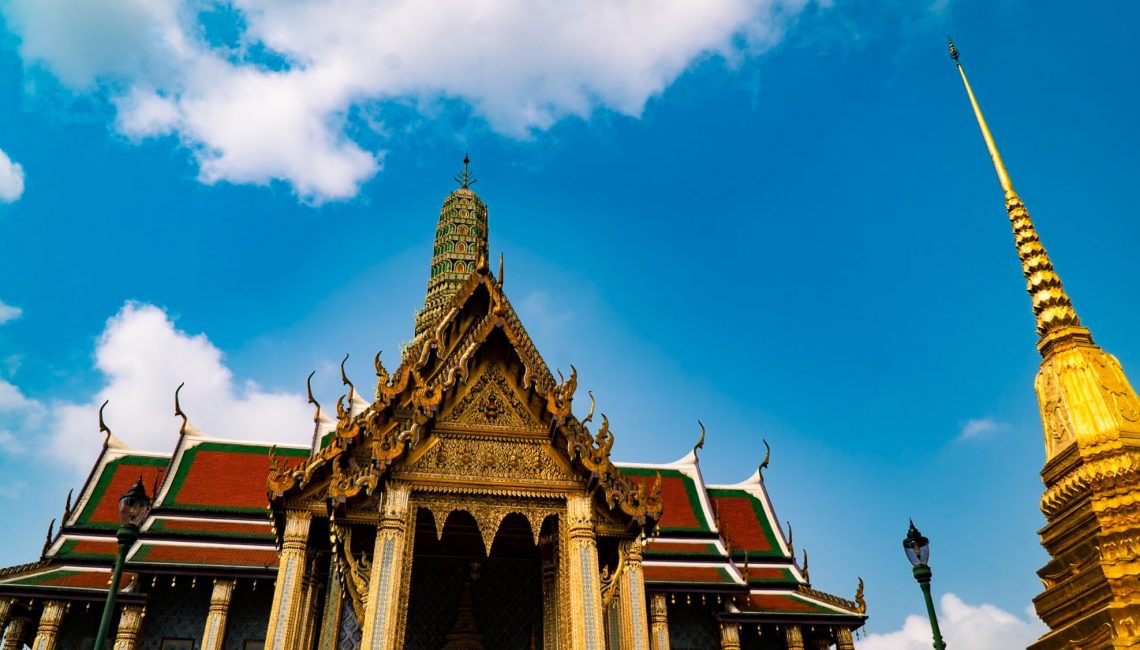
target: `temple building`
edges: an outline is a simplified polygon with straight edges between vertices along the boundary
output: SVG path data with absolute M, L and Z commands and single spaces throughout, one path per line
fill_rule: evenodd
M 94 642 L 116 555 L 117 500 L 140 478 L 155 501 L 137 540 L 128 550 L 111 640 L 116 650 L 477 649 L 641 650 L 734 649 L 853 650 L 853 634 L 867 620 L 861 580 L 851 601 L 812 589 L 806 553 L 799 562 L 790 529 L 784 534 L 764 484 L 765 459 L 743 482 L 706 484 L 699 457 L 705 438 L 672 464 L 622 463 L 611 459 L 616 437 L 608 420 L 577 392 L 577 372 L 551 373 L 505 295 L 501 260 L 497 275 L 488 266 L 488 209 L 474 191 L 466 160 L 457 188 L 445 199 L 438 221 L 425 304 L 415 319 L 414 336 L 390 372 L 377 354 L 375 396 L 366 399 L 341 369 L 345 393 L 332 410 L 315 405 L 313 438 L 310 446 L 268 445 L 214 438 L 196 429 L 178 407 L 177 443 L 169 454 L 130 450 L 104 424 L 105 444 L 77 498 L 69 496 L 57 530 L 49 529 L 40 560 L 0 571 L 0 624 L 5 625 L 4 650 L 30 645 L 36 650 L 87 648 Z
M 998 176 L 1032 304 L 1042 362 L 1034 383 L 1044 430 L 1045 462 L 1041 475 L 1046 489 L 1040 505 L 1047 522 L 1040 531 L 1041 543 L 1052 558 L 1038 573 L 1045 590 L 1033 600 L 1037 613 L 1050 629 L 1030 650 L 1140 648 L 1140 400 L 1127 379 L 1118 360 L 1095 344 L 1089 329 L 1082 324 L 1043 245 L 1028 212 L 1013 185 L 959 59 L 957 49 L 950 42 L 950 52 L 955 61 Z

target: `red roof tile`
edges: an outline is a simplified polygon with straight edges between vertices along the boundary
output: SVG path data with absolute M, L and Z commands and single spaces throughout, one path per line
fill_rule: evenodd
M 735 582 L 726 569 L 718 567 L 705 567 L 670 565 L 647 565 L 643 567 L 645 582 L 668 583 L 708 583 L 720 585 L 730 584 Z
M 208 521 L 189 519 L 175 519 L 157 516 L 147 532 L 152 533 L 162 533 L 188 535 L 240 537 L 273 539 L 272 527 L 268 521 L 261 523 L 235 521 L 231 522 Z
M 749 605 L 751 609 L 767 612 L 794 613 L 816 613 L 820 612 L 831 613 L 831 611 L 808 601 L 788 595 L 774 594 L 751 594 L 749 598 Z
M 722 533 L 731 546 L 734 556 L 742 555 L 745 550 L 752 556 L 782 556 L 775 534 L 758 499 L 742 490 L 713 489 L 708 492 L 712 499 L 714 511 L 719 519 Z
M 161 506 L 199 511 L 262 512 L 267 508 L 266 485 L 269 469 L 268 446 L 207 441 L 199 443 L 183 452 L 169 491 L 163 499 Z M 309 451 L 280 447 L 277 454 L 288 457 L 306 457 Z
M 65 540 L 53 557 L 61 559 L 80 559 L 103 560 L 110 562 L 114 561 L 118 552 L 118 544 L 115 539 L 99 540 L 69 538 Z
M 169 462 L 169 458 L 128 455 L 108 462 L 95 480 L 95 484 L 87 501 L 77 520 L 76 525 L 100 528 L 117 528 L 120 524 L 118 512 L 118 500 L 141 477 L 147 492 L 153 496 L 154 486 L 157 485 Z
M 211 546 L 171 545 L 143 544 L 135 554 L 129 558 L 129 562 L 140 564 L 161 564 L 200 565 L 238 567 L 276 567 L 278 563 L 278 553 L 274 548 L 259 549 Z
M 646 545 L 645 553 L 649 555 L 688 555 L 710 557 L 723 557 L 715 544 L 711 543 L 684 543 L 659 539 L 653 539 Z
M 662 478 L 662 498 L 664 502 L 664 510 L 658 525 L 662 531 L 710 531 L 711 528 L 703 513 L 694 479 L 678 470 L 635 467 L 618 467 L 631 480 L 643 484 L 648 491 L 652 489 L 659 472 Z
M 48 572 L 19 578 L 8 581 L 4 584 L 27 586 L 56 587 L 62 588 L 107 590 L 112 575 L 110 570 L 102 570 L 82 571 L 58 568 Z M 125 587 L 136 577 L 134 573 L 124 573 L 121 577 L 120 588 Z

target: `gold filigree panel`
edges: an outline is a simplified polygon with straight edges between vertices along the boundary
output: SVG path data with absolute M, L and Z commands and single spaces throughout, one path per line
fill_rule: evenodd
M 531 528 L 534 541 L 537 546 L 542 525 L 547 516 L 564 514 L 565 503 L 557 499 L 505 497 L 501 496 L 458 495 L 433 493 L 416 493 L 413 498 L 413 506 L 426 509 L 431 513 L 435 523 L 437 538 L 441 540 L 445 523 L 451 512 L 462 511 L 469 513 L 475 520 L 484 543 L 485 550 L 488 554 L 502 522 L 509 514 L 519 514 L 526 518 Z
M 436 433 L 432 445 L 410 463 L 393 471 L 400 478 L 425 480 L 438 479 L 456 482 L 475 483 L 503 488 L 515 485 L 533 487 L 537 485 L 561 488 L 579 485 L 580 479 L 553 457 L 552 450 L 544 440 L 518 440 Z
M 441 426 L 462 426 L 480 429 L 499 430 L 543 430 L 543 426 L 523 401 L 507 379 L 498 370 L 495 366 L 489 366 L 465 394 L 460 397 L 440 416 L 438 421 Z

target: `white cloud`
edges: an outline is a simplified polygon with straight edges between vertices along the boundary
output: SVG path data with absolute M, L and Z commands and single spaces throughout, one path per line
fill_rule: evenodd
M 36 439 L 38 431 L 46 419 L 46 410 L 41 403 L 28 397 L 16 386 L 0 378 L 0 453 L 9 454 L 18 454 L 28 450 L 26 439 Z
M 7 323 L 20 317 L 23 313 L 21 308 L 6 304 L 3 300 L 0 300 L 0 325 Z
M 969 440 L 981 438 L 989 434 L 1007 429 L 1008 425 L 991 418 L 982 418 L 978 419 L 970 419 L 963 422 L 957 440 Z
M 568 116 L 587 117 L 598 108 L 635 116 L 700 56 L 712 54 L 730 59 L 757 54 L 774 45 L 809 0 L 587 0 L 572 3 L 528 0 L 290 0 L 84 0 L 8 0 L 3 5 L 9 27 L 21 37 L 20 52 L 26 64 L 45 67 L 72 89 L 106 93 L 117 109 L 116 129 L 134 139 L 174 134 L 196 155 L 202 182 L 266 183 L 284 179 L 307 201 L 347 198 L 380 169 L 382 156 L 348 135 L 352 111 L 362 111 L 382 125 L 392 106 L 409 107 L 431 114 L 449 100 L 459 100 L 500 133 L 523 138 Z
M 224 363 L 223 354 L 203 334 L 193 335 L 179 330 L 163 310 L 152 305 L 129 303 L 108 321 L 95 350 L 96 367 L 105 377 L 104 385 L 89 403 L 51 403 L 51 430 L 48 453 L 81 471 L 89 468 L 103 439 L 97 428 L 97 409 L 105 398 L 111 401 L 105 416 L 115 435 L 134 448 L 167 452 L 175 448 L 180 420 L 172 416 L 173 392 L 180 382 L 187 382 L 181 394 L 183 409 L 197 428 L 210 436 L 255 440 L 308 442 L 312 418 L 302 394 L 269 392 L 250 382 L 238 383 Z M 0 409 L 3 404 L 3 384 L 0 384 Z
M 939 622 L 943 637 L 948 647 L 975 650 L 1004 650 L 1027 647 L 1048 630 L 1028 607 L 1024 619 L 989 604 L 969 605 L 953 594 L 945 594 L 940 601 Z M 907 617 L 901 629 L 883 634 L 870 634 L 857 646 L 862 650 L 930 650 L 933 635 L 926 615 L 912 615 Z
M 10 203 L 19 199 L 24 190 L 24 170 L 20 164 L 12 161 L 4 151 L 0 149 L 0 202 Z M 4 306 L 0 302 L 0 310 Z

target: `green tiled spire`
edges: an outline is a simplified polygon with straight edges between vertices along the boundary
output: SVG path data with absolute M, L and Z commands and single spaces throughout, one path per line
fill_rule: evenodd
M 414 335 L 418 336 L 432 326 L 442 314 L 448 302 L 481 261 L 486 263 L 488 252 L 487 225 L 487 209 L 485 204 L 469 187 L 476 182 L 469 169 L 469 158 L 465 156 L 463 171 L 454 179 L 461 185 L 445 199 L 441 210 L 436 232 L 427 293 L 423 309 L 417 314 Z

